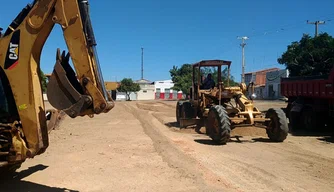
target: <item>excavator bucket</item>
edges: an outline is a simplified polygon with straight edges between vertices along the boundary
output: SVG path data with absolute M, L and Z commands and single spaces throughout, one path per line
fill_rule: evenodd
M 74 71 L 69 63 L 69 54 L 65 54 L 64 50 L 61 55 L 59 48 L 57 51 L 56 63 L 55 65 L 47 86 L 47 94 L 48 100 L 53 107 L 59 110 L 63 111 L 68 115 L 73 118 L 80 115 L 82 111 L 86 110 L 92 103 L 92 100 L 90 96 L 84 95 L 84 92 L 76 76 Z

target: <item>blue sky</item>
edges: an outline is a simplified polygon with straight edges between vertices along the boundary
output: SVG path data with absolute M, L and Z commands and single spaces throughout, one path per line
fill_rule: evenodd
M 306 20 L 326 20 L 326 24 L 319 26 L 319 32 L 327 32 L 334 37 L 334 0 L 305 1 L 301 0 L 288 1 L 260 0 L 253 1 L 245 0 L 224 1 L 220 0 L 154 0 L 128 1 L 114 0 L 96 1 L 90 0 L 90 13 L 98 45 L 97 49 L 103 74 L 105 80 L 120 80 L 126 76 L 136 80 L 141 78 L 141 47 L 144 47 L 144 78 L 152 81 L 170 79 L 169 71 L 173 65 L 180 66 L 185 63 L 193 63 L 205 59 L 223 59 L 232 61 L 232 74 L 239 82 L 241 71 L 241 42 L 236 36 L 248 36 L 247 44 L 245 48 L 246 72 L 265 68 L 274 67 L 285 68 L 277 63 L 277 57 L 281 55 L 292 41 L 298 41 L 304 32 L 314 36 L 315 26 L 306 24 Z M 41 67 L 45 73 L 50 73 L 54 67 L 56 48 L 66 49 L 60 26 L 56 26 L 48 39 L 42 52 Z M 0 8 L 0 26 L 5 29 L 24 6 L 33 0 L 14 0 L 2 2 Z

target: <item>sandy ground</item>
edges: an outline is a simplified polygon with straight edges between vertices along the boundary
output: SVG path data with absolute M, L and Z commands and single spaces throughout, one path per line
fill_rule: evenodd
M 90 192 L 105 191 L 325 191 L 334 191 L 334 144 L 325 134 L 314 136 L 297 136 L 290 134 L 284 143 L 273 143 L 268 140 L 264 130 L 259 128 L 241 128 L 233 130 L 232 134 L 242 136 L 241 141 L 233 139 L 226 145 L 215 145 L 206 134 L 198 134 L 192 129 L 180 129 L 175 126 L 175 102 L 164 102 L 151 101 L 147 102 L 117 102 L 115 107 L 110 113 L 98 115 L 93 118 L 83 117 L 73 119 L 66 117 L 57 129 L 50 133 L 50 146 L 44 154 L 26 161 L 18 171 L 17 176 L 10 180 L 0 181 L 0 191 L 49 191 L 53 192 L 68 191 L 86 191 Z M 285 102 L 266 102 L 256 101 L 257 106 L 263 111 L 270 107 L 285 107 Z

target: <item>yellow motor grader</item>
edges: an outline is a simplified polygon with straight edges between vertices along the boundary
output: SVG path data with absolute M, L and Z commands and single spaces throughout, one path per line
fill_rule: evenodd
M 279 142 L 283 142 L 286 138 L 288 134 L 288 125 L 286 116 L 282 109 L 277 109 L 271 108 L 264 114 L 256 107 L 254 106 L 253 99 L 255 98 L 253 82 L 246 86 L 243 82 L 238 86 L 229 86 L 230 80 L 230 71 L 231 61 L 219 60 L 203 60 L 194 64 L 193 63 L 192 86 L 190 90 L 189 100 L 181 100 L 177 102 L 176 109 L 176 115 L 177 123 L 182 127 L 196 124 L 205 125 L 207 135 L 210 136 L 213 141 L 220 144 L 225 144 L 229 141 L 231 130 L 237 127 L 246 127 L 253 126 L 265 128 L 268 136 L 272 141 Z M 209 84 L 209 87 L 205 85 L 208 81 L 203 80 L 203 76 L 201 74 L 201 69 L 207 67 L 213 67 L 217 72 L 217 81 L 213 84 Z M 222 66 L 227 66 L 227 86 L 222 81 Z M 247 94 L 249 89 L 251 89 L 250 94 Z M 246 94 L 251 96 L 248 98 Z
M 88 116 L 93 117 L 94 114 L 107 113 L 114 107 L 114 102 L 105 88 L 96 50 L 96 42 L 89 14 L 89 5 L 87 0 L 35 0 L 23 8 L 4 33 L 0 33 L 0 176 L 16 170 L 28 158 L 32 158 L 45 152 L 49 144 L 48 131 L 55 122 L 48 122 L 48 120 L 54 121 L 58 118 L 50 118 L 51 113 L 56 111 L 46 111 L 41 87 L 40 66 L 40 58 L 42 49 L 55 24 L 61 26 L 69 53 L 62 52 L 58 49 L 56 55 L 56 62 L 47 87 L 47 96 L 50 103 L 56 110 L 60 110 L 72 118 L 80 116 Z M 71 57 L 76 73 L 68 63 Z

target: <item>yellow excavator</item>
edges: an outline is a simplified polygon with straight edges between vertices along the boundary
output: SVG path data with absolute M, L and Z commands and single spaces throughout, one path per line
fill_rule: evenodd
M 57 49 L 55 66 L 47 85 L 47 95 L 49 103 L 57 110 L 62 111 L 72 118 L 87 116 L 92 117 L 97 114 L 107 113 L 115 106 L 110 94 L 106 91 L 96 49 L 96 43 L 89 13 L 89 5 L 87 0 L 35 0 L 21 11 L 4 32 L 0 34 L 0 176 L 13 172 L 28 158 L 32 158 L 45 152 L 49 144 L 48 133 L 48 126 L 55 123 L 47 123 L 48 117 L 45 107 L 41 85 L 40 55 L 44 45 L 52 30 L 57 23 L 61 26 L 68 50 L 68 54 Z M 70 65 L 70 57 L 75 71 Z

